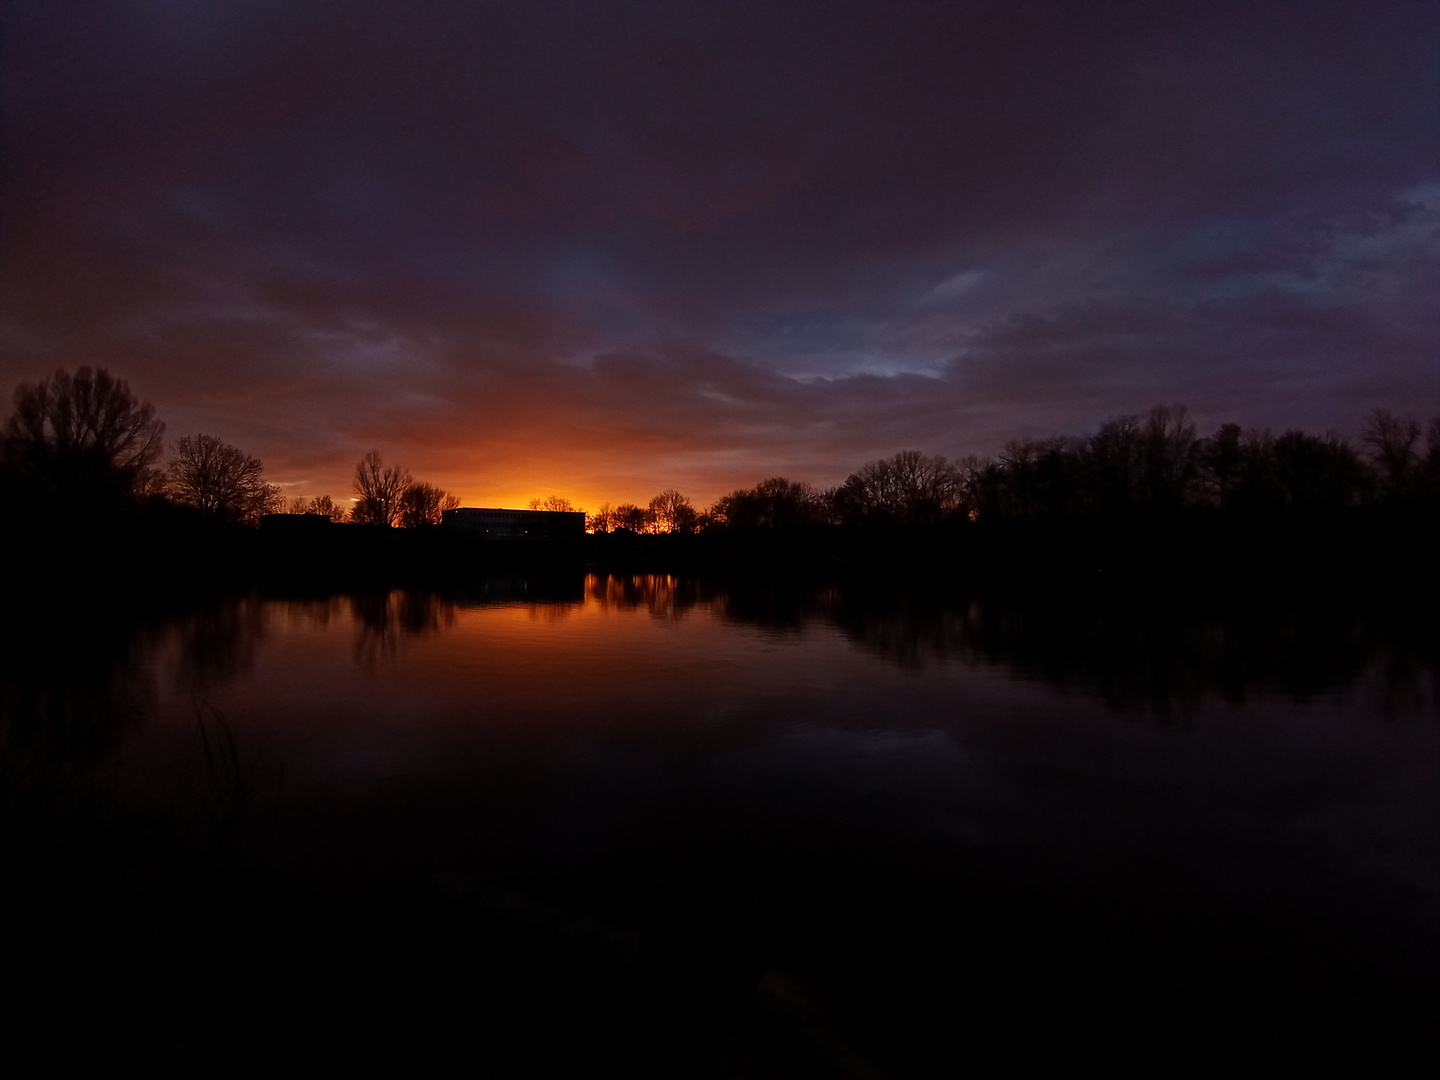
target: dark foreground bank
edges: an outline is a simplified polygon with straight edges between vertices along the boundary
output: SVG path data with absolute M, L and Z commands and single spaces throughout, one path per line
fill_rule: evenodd
M 928 579 L 1009 592 L 1029 588 L 1107 591 L 1179 586 L 1195 590 L 1284 591 L 1301 595 L 1338 589 L 1370 596 L 1440 591 L 1440 511 L 1428 504 L 1369 506 L 1331 512 L 1223 513 L 1203 511 L 979 523 L 952 521 L 931 525 L 808 526 L 783 529 L 717 529 L 696 534 L 641 535 L 625 531 L 537 541 L 492 540 L 449 526 L 402 529 L 336 524 L 315 516 L 273 516 L 263 528 L 221 524 L 160 500 L 137 512 L 13 522 L 10 528 L 16 589 L 32 598 L 67 589 L 189 599 L 254 588 L 315 593 L 387 587 L 446 587 L 508 574 L 568 574 L 576 572 L 666 573 L 737 579 L 748 576 L 811 582 L 839 578 Z
M 797 852 L 751 832 L 752 847 L 722 863 L 665 875 L 577 881 L 444 875 L 318 887 L 225 866 L 150 820 L 115 818 L 46 840 L 43 858 L 11 861 L 12 872 L 46 875 L 11 887 L 9 1052 L 63 1066 L 81 1063 L 379 1065 L 408 1068 L 460 1063 L 484 1076 L 541 1076 L 602 1068 L 649 1076 L 950 1076 L 960 1069 L 1093 1064 L 1129 1072 L 1235 1064 L 1280 1068 L 1323 1063 L 1390 1069 L 1422 1059 L 1432 1043 L 1436 985 L 1414 968 L 1378 960 L 1365 940 L 1257 903 L 1216 910 L 1175 881 L 1139 877 L 1132 866 L 1097 866 L 1061 891 L 1042 890 L 999 856 L 935 867 L 857 836 L 845 851 Z

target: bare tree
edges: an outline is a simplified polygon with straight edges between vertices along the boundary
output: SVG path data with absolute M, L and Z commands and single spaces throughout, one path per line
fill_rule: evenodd
M 1252 510 L 1277 507 L 1283 504 L 1284 498 L 1279 478 L 1279 469 L 1276 446 L 1278 441 L 1272 430 L 1268 428 L 1247 428 L 1241 439 L 1242 466 L 1236 487 L 1231 497 L 1231 505 L 1237 508 Z
M 1361 440 L 1370 450 L 1372 460 L 1381 473 L 1391 497 L 1403 497 L 1409 493 L 1421 465 L 1419 449 L 1421 430 L 1419 423 L 1408 417 L 1397 417 L 1387 409 L 1376 409 L 1368 418 Z
M 594 533 L 609 533 L 615 526 L 615 514 L 609 503 L 605 502 L 601 504 L 598 511 L 587 516 L 587 531 Z
M 408 470 L 397 466 L 385 467 L 378 451 L 371 451 L 357 464 L 353 487 L 359 497 L 352 510 L 352 520 L 357 523 L 393 527 L 402 515 L 402 495 L 412 482 Z
M 1143 468 L 1145 436 L 1139 417 L 1126 414 L 1104 422 L 1097 433 L 1089 437 L 1087 447 L 1091 479 L 1101 512 L 1116 512 L 1128 510 L 1137 500 Z
M 1339 508 L 1354 505 L 1360 501 L 1367 486 L 1367 470 L 1359 454 L 1334 431 L 1322 437 L 1292 429 L 1275 438 L 1272 450 L 1274 476 L 1284 506 L 1294 509 Z
M 73 376 L 63 370 L 37 384 L 21 384 L 14 393 L 14 410 L 6 424 L 0 446 L 6 464 L 28 484 L 65 499 L 108 500 L 134 498 L 150 491 L 153 481 L 152 467 L 161 455 L 164 424 L 155 417 L 152 404 L 136 398 L 125 381 L 111 376 L 106 370 L 81 367 Z
M 302 496 L 291 499 L 285 512 L 292 515 L 311 515 L 325 517 L 334 522 L 342 522 L 345 518 L 346 510 L 335 504 L 329 494 L 308 499 Z
M 401 494 L 400 525 L 411 528 L 440 524 L 444 510 L 457 508 L 460 501 L 458 497 L 428 483 L 413 483 Z
M 1057 517 L 1078 510 L 1082 501 L 1083 481 L 1083 444 L 1076 440 L 1059 438 L 1013 440 L 1007 444 L 1000 460 L 989 473 L 984 473 L 984 466 L 972 457 L 959 467 L 960 485 L 967 516 L 973 511 L 976 521 L 981 516 L 976 505 L 977 483 L 991 483 L 989 516 L 1022 517 Z
M 959 474 L 944 457 L 928 457 L 916 451 L 903 451 L 890 458 L 870 462 L 846 480 L 837 497 L 837 509 L 846 519 L 883 518 L 905 522 L 933 520 L 957 508 L 961 489 Z
M 1201 444 L 1200 454 L 1205 476 L 1217 506 L 1222 509 L 1229 509 L 1233 493 L 1242 481 L 1245 466 L 1244 439 L 1240 425 L 1227 422 Z
M 650 531 L 653 524 L 653 517 L 647 509 L 628 503 L 618 505 L 613 512 L 614 528 L 627 530 L 638 533 Z
M 580 512 L 570 500 L 553 494 L 543 498 L 537 497 L 531 499 L 528 505 L 529 509 L 556 512 Z
M 694 531 L 697 512 L 684 495 L 673 489 L 667 489 L 650 500 L 649 509 L 650 516 L 657 531 L 688 533 Z
M 1151 506 L 1173 508 L 1186 503 L 1199 476 L 1199 443 L 1194 425 L 1185 406 L 1179 403 L 1172 405 L 1158 404 L 1152 407 L 1145 423 L 1142 457 L 1141 488 L 1142 497 Z
M 306 507 L 304 512 L 328 517 L 332 522 L 340 522 L 344 520 L 346 511 L 335 503 L 328 494 L 310 500 Z
M 229 521 L 256 521 L 260 515 L 284 507 L 279 487 L 264 482 L 262 463 L 257 459 L 211 435 L 198 434 L 177 439 L 166 473 L 166 491 L 175 501 L 194 506 L 207 514 Z
M 961 504 L 965 516 L 972 521 L 990 520 L 1004 516 L 1006 511 L 1007 475 L 1004 465 L 988 457 L 983 458 L 971 454 L 956 464 Z
M 761 482 L 752 489 L 740 489 L 720 498 L 709 511 L 709 518 L 728 527 L 769 529 L 793 527 L 819 522 L 825 519 L 824 499 L 809 483 L 790 481 L 783 477 L 773 477 Z

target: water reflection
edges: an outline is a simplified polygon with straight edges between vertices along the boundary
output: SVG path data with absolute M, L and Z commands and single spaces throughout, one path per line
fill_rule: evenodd
M 350 611 L 358 632 L 354 651 L 356 660 L 362 669 L 374 670 L 380 661 L 394 659 L 402 637 L 421 637 L 436 633 L 454 624 L 455 610 L 454 602 L 443 600 L 429 591 L 394 591 L 393 592 L 357 594 L 350 597 Z
M 551 622 L 562 620 L 584 601 L 583 583 L 573 578 L 556 581 L 545 579 L 498 578 L 479 582 L 459 591 L 442 593 L 425 590 L 398 590 L 349 596 L 349 612 L 358 631 L 354 648 L 355 661 L 365 671 L 374 672 L 382 660 L 393 662 L 406 639 L 423 639 L 454 627 L 457 611 L 500 607 L 525 609 L 537 620 Z
M 58 611 L 9 613 L 0 650 L 0 754 L 9 768 L 22 761 L 81 761 L 99 758 L 115 748 L 123 730 L 148 714 L 154 698 L 154 684 L 144 658 L 151 652 L 155 639 L 154 627 L 123 612 L 101 607 L 88 610 L 68 608 Z
M 213 687 L 221 685 L 252 669 L 257 651 L 267 635 L 264 603 L 253 595 L 183 613 L 172 621 L 170 631 L 179 645 L 175 680 L 180 687 L 202 696 Z
M 1384 609 L 1366 611 L 1327 605 L 1301 607 L 1247 603 L 1228 607 L 1170 602 L 1122 602 L 1101 597 L 973 597 L 926 590 L 835 585 L 811 589 L 727 587 L 706 598 L 725 620 L 791 633 L 815 624 L 833 626 L 857 646 L 909 670 L 956 663 L 982 663 L 1069 692 L 1096 696 L 1112 708 L 1169 714 L 1189 710 L 1214 697 L 1238 705 L 1254 695 L 1272 693 L 1303 700 L 1344 692 L 1373 669 L 1379 674 L 1386 710 L 1440 709 L 1440 635 L 1425 614 Z
M 591 602 L 604 609 L 620 611 L 643 610 L 654 618 L 676 620 L 713 599 L 699 580 L 656 574 L 634 574 L 630 575 L 590 575 L 585 580 L 585 594 Z
M 1346 691 L 1370 672 L 1377 672 L 1384 714 L 1440 708 L 1440 641 L 1431 620 L 1394 610 L 1252 604 L 1192 606 L 1182 602 L 1124 602 L 1098 597 L 977 597 L 924 589 L 850 583 L 809 587 L 764 583 L 717 582 L 660 574 L 629 574 L 539 582 L 503 578 L 459 593 L 398 592 L 350 597 L 350 610 L 359 632 L 355 652 L 359 666 L 371 670 L 382 657 L 394 657 L 399 639 L 441 633 L 455 624 L 455 611 L 492 606 L 524 606 L 536 620 L 558 621 L 586 604 L 600 611 L 647 613 L 653 619 L 678 622 L 698 613 L 783 636 L 832 627 L 857 647 L 909 670 L 956 664 L 982 664 L 1071 693 L 1095 696 L 1114 709 L 1183 715 L 1211 698 L 1241 705 L 1256 694 L 1277 694 L 1305 701 Z
M 490 608 L 521 609 L 540 622 L 564 621 L 580 610 L 640 614 L 675 623 L 699 617 L 784 637 L 832 629 L 855 647 L 910 671 L 965 663 L 1001 669 L 1015 677 L 1098 699 L 1111 708 L 1160 715 L 1183 714 L 1211 699 L 1238 704 L 1269 693 L 1306 701 L 1342 693 L 1373 677 L 1381 716 L 1440 708 L 1440 633 L 1431 619 L 1389 608 L 1262 604 L 1189 606 L 1181 602 L 1122 602 L 1093 597 L 981 597 L 853 583 L 812 587 L 712 581 L 668 575 L 591 575 L 582 579 L 496 579 L 456 591 L 394 591 L 279 602 L 246 596 L 147 621 L 120 610 L 56 610 L 13 614 L 0 655 L 0 736 L 7 747 L 58 759 L 102 756 L 114 747 L 121 731 L 149 711 L 155 694 L 153 657 L 163 644 L 173 656 L 173 685 L 200 698 L 250 672 L 280 623 L 326 628 L 341 618 L 354 634 L 353 661 L 364 672 L 397 660 L 402 644 L 450 633 L 461 611 Z
M 463 588 L 445 593 L 446 600 L 461 608 L 479 608 L 501 606 L 522 606 L 534 609 L 562 609 L 583 603 L 585 598 L 585 585 L 589 579 L 572 575 L 548 576 L 532 577 L 493 577 L 470 583 Z
M 542 588 L 511 580 L 493 584 L 478 595 L 399 594 L 382 600 L 365 625 L 378 636 L 383 626 L 421 635 L 451 624 L 451 608 L 523 603 L 538 617 L 563 618 L 583 602 L 603 611 L 642 611 L 655 619 L 678 622 L 698 613 L 785 637 L 813 628 L 835 628 L 853 645 L 911 671 L 937 665 L 982 664 L 1068 692 L 1097 697 L 1112 709 L 1168 715 L 1187 713 L 1211 698 L 1238 705 L 1261 693 L 1306 700 L 1347 692 L 1372 671 L 1377 676 L 1382 714 L 1440 708 L 1440 633 L 1424 614 L 1385 607 L 1363 609 L 1332 604 L 1201 604 L 1172 596 L 1154 602 L 1092 596 L 977 597 L 928 588 L 852 583 L 817 586 L 714 581 L 659 574 L 587 575 L 582 587 L 551 582 Z
M 276 983 L 304 988 L 296 1017 L 330 993 L 353 990 L 359 1027 L 395 996 L 433 986 L 439 1006 L 488 1015 L 449 988 L 482 981 L 513 1016 L 651 1023 L 663 1002 L 729 1024 L 739 1001 L 818 1016 L 809 995 L 894 1032 L 899 1047 L 968 1015 L 977 1027 L 1035 1007 L 1036 984 L 1057 986 L 1042 1023 L 1085 1001 L 1214 1003 L 1250 986 L 1257 1015 L 1319 977 L 1317 997 L 1349 987 L 1426 985 L 1435 937 L 1435 724 L 1367 722 L 1374 716 L 1437 708 L 1437 634 L 1429 619 L 1382 607 L 1122 602 L 1097 598 L 975 596 L 849 581 L 820 587 L 651 575 L 596 575 L 558 580 L 501 579 L 454 591 L 379 592 L 321 599 L 238 599 L 155 618 L 71 609 L 12 619 L 0 658 L 0 810 L 17 762 L 124 760 L 134 786 L 57 826 L 36 810 L 22 874 L 46 919 L 141 943 L 118 971 L 155 967 L 154 948 L 131 930 L 148 919 L 172 935 L 171 986 L 211 986 L 216 970 L 269 971 Z M 1259 708 L 1208 710 L 1189 731 L 1105 722 L 1116 706 L 1146 717 L 1266 698 Z M 601 952 L 624 970 L 552 1009 L 554 989 L 579 986 Z M 241 929 L 229 967 L 205 951 Z M 503 1040 L 509 1021 L 497 1020 L 478 1042 Z M 399 976 L 373 960 L 388 947 Z M 412 958 L 444 958 L 433 973 Z
M 22 758 L 51 762 L 97 760 L 116 749 L 126 728 L 135 726 L 154 711 L 162 666 L 169 672 L 163 681 L 196 700 L 250 672 L 268 636 L 267 602 L 250 595 L 165 614 L 100 604 L 86 609 L 60 603 L 50 608 L 9 611 L 0 645 L 0 744 L 8 764 Z

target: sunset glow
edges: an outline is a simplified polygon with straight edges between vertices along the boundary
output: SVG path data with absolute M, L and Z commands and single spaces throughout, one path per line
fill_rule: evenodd
M 1440 177 L 1433 3 L 1225 5 L 824 5 L 379 6 L 341 17 L 326 5 L 7 6 L 4 79 L 1 375 L 7 387 L 86 363 L 116 371 L 157 408 L 172 436 L 205 431 L 256 454 L 287 495 L 349 497 L 353 464 L 370 449 L 477 505 L 517 506 L 551 493 L 591 509 L 678 488 L 698 505 L 771 475 L 833 485 L 866 460 L 910 448 L 933 454 L 995 453 L 1011 437 L 1076 433 L 1158 401 L 1185 401 L 1203 432 L 1219 421 L 1354 434 L 1368 409 L 1440 412 Z
M 4 867 L 10 1060 L 81 1075 L 180 1060 L 224 1075 L 314 1060 L 337 1072 L 557 1077 L 912 1077 L 1079 1070 L 1397 1074 L 1434 1054 L 1440 932 L 1440 0 L 0 0 L 0 499 L 7 611 L 0 621 L 0 867 Z

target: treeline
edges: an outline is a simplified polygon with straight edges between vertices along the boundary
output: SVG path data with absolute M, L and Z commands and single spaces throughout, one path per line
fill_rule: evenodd
M 1089 436 L 1014 440 L 997 456 L 954 461 L 909 450 L 867 464 L 829 490 L 778 476 L 730 493 L 703 509 L 672 488 L 658 494 L 646 504 L 603 505 L 587 517 L 588 531 L 683 534 L 724 530 L 755 531 L 838 525 L 1047 520 L 1204 510 L 1239 513 L 1335 511 L 1370 505 L 1440 505 L 1440 417 L 1422 424 L 1381 409 L 1367 417 L 1358 446 L 1334 433 L 1319 436 L 1293 429 L 1280 434 L 1228 424 L 1201 438 L 1183 405 L 1157 405 L 1146 414 L 1115 417 Z M 226 523 L 254 523 L 269 513 L 307 514 L 362 525 L 414 528 L 437 524 L 459 498 L 370 453 L 357 462 L 349 508 L 326 495 L 286 501 L 279 487 L 266 481 L 260 460 L 206 433 L 182 436 L 164 453 L 164 425 L 151 406 L 103 369 L 83 368 L 19 387 L 0 439 L 0 504 L 29 514 L 100 514 L 123 507 L 174 505 Z M 578 510 L 568 500 L 554 495 L 530 501 L 531 509 Z
M 997 457 L 967 457 L 958 462 L 909 450 L 865 465 L 839 485 L 825 490 L 778 476 L 727 494 L 705 510 L 694 508 L 681 493 L 667 489 L 646 506 L 605 506 L 587 519 L 591 532 L 691 532 L 726 529 L 753 530 L 882 523 L 908 525 L 957 521 L 1052 520 L 1200 510 L 1246 513 L 1334 511 L 1369 505 L 1440 505 L 1440 417 L 1422 429 L 1420 422 L 1379 409 L 1368 416 L 1359 447 L 1333 432 L 1320 436 L 1297 430 L 1245 429 L 1232 422 L 1201 438 L 1184 405 L 1157 405 L 1145 416 L 1127 415 L 1108 420 L 1091 436 L 1012 440 Z
M 101 369 L 80 368 L 73 375 L 63 370 L 36 384 L 21 384 L 15 392 L 13 410 L 0 434 L 0 493 L 7 508 L 24 507 L 26 515 L 98 515 L 160 504 L 184 507 L 203 517 L 230 524 L 255 524 L 265 514 L 308 514 L 358 524 L 413 527 L 440 523 L 442 511 L 460 504 L 458 498 L 433 485 L 414 480 L 406 468 L 384 465 L 378 453 L 370 452 L 357 464 L 353 485 L 356 496 L 348 510 L 327 495 L 286 500 L 279 486 L 265 481 L 261 460 L 209 434 L 182 435 L 165 453 L 165 426 L 150 403 L 136 398 L 126 382 Z

